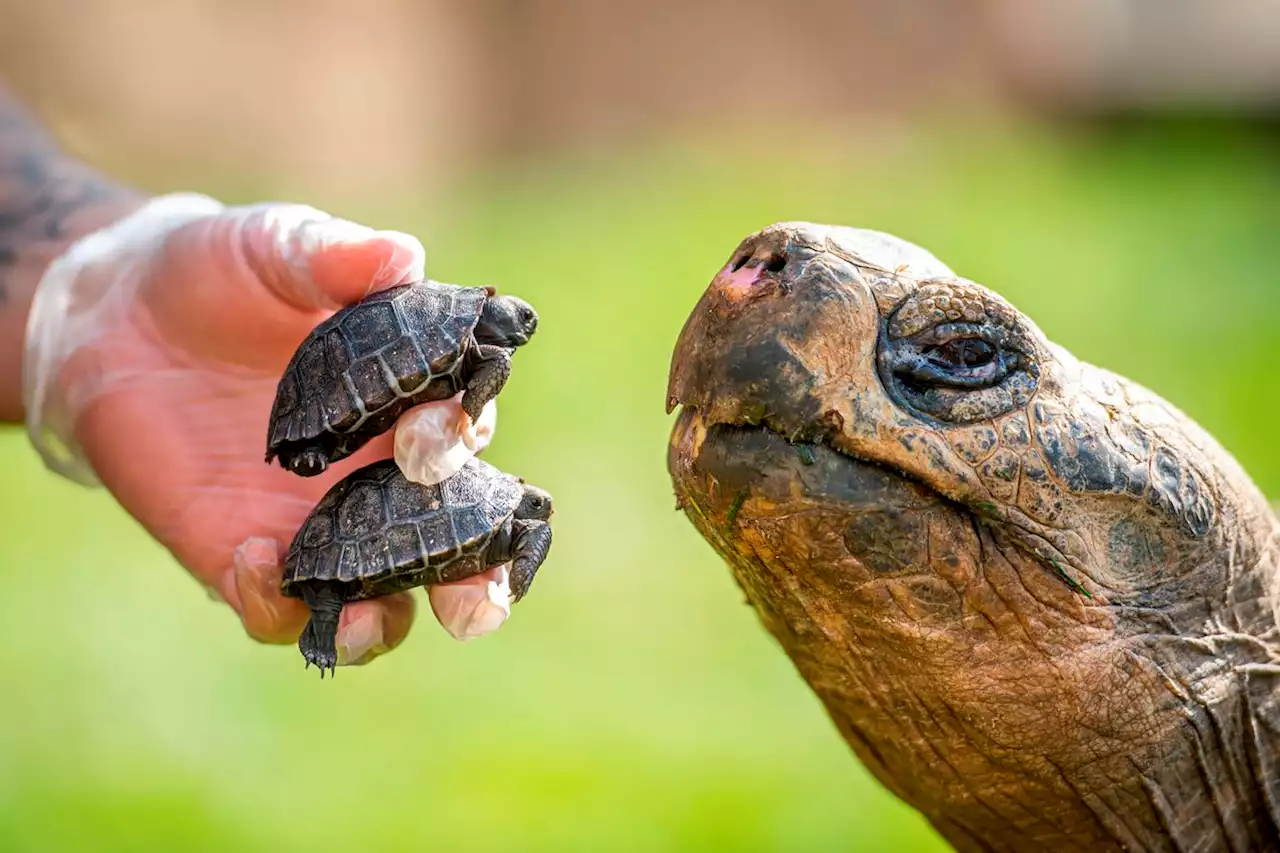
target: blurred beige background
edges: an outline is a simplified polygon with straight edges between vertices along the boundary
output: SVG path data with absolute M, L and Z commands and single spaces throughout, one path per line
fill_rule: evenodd
M 789 0 L 647 0 L 416 0 L 284 0 L 0 0 L 0 67 L 80 151 L 123 167 L 140 159 L 179 179 L 197 182 L 202 172 L 252 172 L 247 181 L 275 186 L 282 193 L 379 195 L 412 183 L 427 195 L 494 156 L 520 156 L 541 150 L 629 141 L 673 125 L 777 137 L 798 114 L 845 121 L 926 111 L 1117 110 L 1175 104 L 1265 107 L 1280 99 L 1280 5 L 1272 0 Z

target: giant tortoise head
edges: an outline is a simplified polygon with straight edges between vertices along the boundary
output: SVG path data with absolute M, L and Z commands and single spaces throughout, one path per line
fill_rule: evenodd
M 680 408 L 668 453 L 679 506 L 727 563 L 763 621 L 825 704 L 841 733 L 879 780 L 922 812 L 957 848 L 978 850 L 1261 849 L 1278 837 L 1280 718 L 1270 699 L 1280 657 L 1275 624 L 1276 521 L 1263 497 L 1228 453 L 1176 407 L 1130 381 L 1075 359 L 1000 295 L 960 276 L 918 246 L 876 231 L 785 222 L 752 234 L 737 247 L 694 308 L 675 346 L 666 405 Z

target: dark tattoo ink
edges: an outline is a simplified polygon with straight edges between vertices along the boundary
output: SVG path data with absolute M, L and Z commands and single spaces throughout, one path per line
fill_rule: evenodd
M 23 265 L 38 271 L 78 236 L 68 228 L 68 221 L 86 207 L 126 196 L 126 190 L 105 180 L 87 167 L 64 154 L 37 122 L 0 90 L 0 311 L 10 301 L 13 294 L 15 270 Z

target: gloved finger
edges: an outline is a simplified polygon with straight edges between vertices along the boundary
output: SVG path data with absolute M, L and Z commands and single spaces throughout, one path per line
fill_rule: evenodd
M 300 600 L 283 595 L 280 591 L 282 568 L 279 563 L 279 546 L 275 539 L 257 537 L 246 540 L 235 550 L 232 572 L 235 598 L 224 595 L 228 602 L 239 614 L 246 632 L 258 642 L 276 644 L 295 643 L 309 618 L 309 608 Z
M 423 278 L 426 252 L 418 238 L 396 231 L 381 231 L 330 215 L 307 205 L 270 204 L 248 208 L 240 227 L 244 257 L 267 288 L 288 304 L 302 310 L 334 310 L 361 299 L 375 290 Z
M 466 641 L 495 631 L 503 625 L 511 613 L 509 577 L 510 567 L 509 563 L 472 577 L 451 583 L 429 585 L 428 596 L 434 614 L 443 627 L 457 640 Z
M 397 647 L 407 636 L 415 616 L 416 602 L 412 595 L 406 592 L 346 605 L 341 615 L 336 645 L 339 666 L 354 666 L 363 665 Z
M 142 283 L 141 298 L 149 312 L 155 329 L 171 349 L 204 360 L 237 365 L 276 375 L 308 332 L 332 312 L 375 291 L 422 278 L 425 252 L 418 239 L 395 231 L 377 231 L 303 205 L 272 204 L 239 208 L 182 225 L 169 236 Z
M 496 425 L 496 400 L 491 400 L 483 409 L 479 421 L 473 424 L 461 407 L 462 392 L 450 399 L 420 405 L 402 414 L 394 427 L 394 457 L 398 466 L 407 479 L 425 485 L 439 483 L 456 473 L 471 458 L 486 448 L 491 441 Z

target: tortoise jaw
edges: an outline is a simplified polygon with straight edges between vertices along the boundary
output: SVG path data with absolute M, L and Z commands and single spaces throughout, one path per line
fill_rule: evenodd
M 958 629 L 964 620 L 963 591 L 982 550 L 971 514 L 929 488 L 877 463 L 852 458 L 822 442 L 792 442 L 767 427 L 707 424 L 692 407 L 679 413 L 668 451 L 668 466 L 679 506 L 698 532 L 723 558 L 770 629 L 785 637 L 792 632 L 790 611 L 795 600 L 822 601 L 824 609 L 883 638 L 910 638 L 927 622 L 939 630 Z

